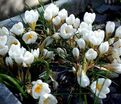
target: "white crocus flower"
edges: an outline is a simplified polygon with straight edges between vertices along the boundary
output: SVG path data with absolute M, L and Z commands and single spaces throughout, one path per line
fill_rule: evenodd
M 44 95 L 40 97 L 39 102 L 39 104 L 57 104 L 58 102 L 56 98 L 54 98 L 56 97 L 51 94 L 44 94 Z
M 61 18 L 58 16 L 56 16 L 56 17 L 52 19 L 53 24 L 57 26 L 58 25 L 61 23 Z
M 89 38 L 88 38 L 90 42 L 94 45 L 99 45 L 103 42 L 105 35 L 104 31 L 102 30 L 97 30 L 99 31 L 90 32 Z
M 115 28 L 115 23 L 110 21 L 108 21 L 106 25 L 106 33 L 108 34 L 112 34 L 114 32 Z
M 77 40 L 76 41 L 80 49 L 85 49 L 86 43 L 85 45 L 85 40 L 82 38 L 81 38 Z
M 26 51 L 23 56 L 23 65 L 28 66 L 29 66 L 33 63 L 34 59 L 34 55 L 31 53 L 32 52 Z
M 75 31 L 75 30 L 72 25 L 68 25 L 65 23 L 61 26 L 60 30 L 60 34 L 59 35 L 64 39 L 68 39 L 72 36 L 74 35 Z
M 6 57 L 5 60 L 6 65 L 9 66 L 13 66 L 13 59 L 10 57 Z
M 45 12 L 48 11 L 52 13 L 52 17 L 54 17 L 58 14 L 59 10 L 59 9 L 55 4 L 51 3 L 45 10 Z
M 121 26 L 120 26 L 116 29 L 115 36 L 121 38 Z
M 77 77 L 77 80 L 80 86 L 84 88 L 87 87 L 90 83 L 90 81 L 88 77 L 84 71 L 82 69 L 81 75 Z
M 109 44 L 106 40 L 106 42 L 100 44 L 99 48 L 100 54 L 104 54 L 104 53 L 108 52 L 109 48 Z
M 72 53 L 75 59 L 78 59 L 79 57 L 79 49 L 77 48 L 73 48 Z
M 26 44 L 30 44 L 35 43 L 38 37 L 38 34 L 37 33 L 33 31 L 28 31 L 30 32 L 25 33 L 22 38 L 23 40 Z
M 19 23 L 14 24 L 12 28 L 9 30 L 16 35 L 20 35 L 23 34 L 24 30 L 24 27 L 22 23 L 21 22 L 17 22 Z
M 50 10 L 46 10 L 44 13 L 44 16 L 45 20 L 50 21 L 52 20 L 50 19 L 54 18 L 52 16 L 52 12 Z
M 9 36 L 8 39 L 7 44 L 10 49 L 11 45 L 14 45 L 12 44 L 20 46 L 20 43 L 18 39 L 17 39 L 13 36 Z
M 0 44 L 0 54 L 1 56 L 5 56 L 7 54 L 8 50 L 8 46 L 6 45 Z
M 102 99 L 107 97 L 106 94 L 108 94 L 110 91 L 110 89 L 108 88 L 111 84 L 111 80 L 110 79 L 98 78 L 99 79 L 95 81 L 91 84 L 90 88 L 91 87 L 92 92 L 96 94 L 96 96 Z
M 5 35 L 0 35 L 0 44 L 5 45 L 7 42 L 7 36 Z
M 66 19 L 68 17 L 68 13 L 67 10 L 63 9 L 59 11 L 58 15 L 61 19 L 62 21 Z
M 2 27 L 1 29 L 0 27 L 0 35 L 4 35 L 9 36 L 9 32 L 7 28 L 6 27 Z
M 38 58 L 39 56 L 40 51 L 38 47 L 37 49 L 33 49 L 35 50 L 31 49 L 31 52 L 35 58 Z
M 92 25 L 90 24 L 85 23 L 87 22 L 81 22 L 80 27 L 78 29 L 79 34 L 82 36 L 83 36 L 91 31 L 92 31 Z
M 14 45 L 11 45 L 11 46 L 8 53 L 11 58 L 14 59 L 15 62 L 20 65 L 23 63 L 23 56 L 26 51 L 26 49 L 22 47 L 22 49 L 20 46 L 16 45 L 12 44 Z
M 76 28 L 77 29 L 80 25 L 80 19 L 78 18 L 76 18 L 73 24 L 74 28 Z
M 42 80 L 36 80 L 38 81 L 34 81 L 33 84 L 32 91 L 32 95 L 34 99 L 38 99 L 39 97 L 44 95 L 45 94 L 52 92 L 51 91 L 48 84 L 41 81 Z
M 25 13 L 25 19 L 27 23 L 36 23 L 39 17 L 39 15 L 37 11 L 38 10 L 32 10 L 28 11 L 28 9 Z
M 39 17 L 39 12 L 38 14 L 37 10 L 32 10 L 28 11 L 28 9 L 25 13 L 25 19 L 28 24 L 29 24 L 33 31 L 34 29 L 35 31 L 36 23 Z
M 85 22 L 89 24 L 92 24 L 94 21 L 96 17 L 96 14 L 94 13 L 90 13 L 86 12 L 84 15 L 83 19 L 84 21 Z
M 92 60 L 96 59 L 97 55 L 97 53 L 94 49 L 90 48 L 86 53 L 85 55 L 86 59 L 90 61 L 91 60 Z
M 75 21 L 75 17 L 72 13 L 70 16 L 66 18 L 66 23 L 69 25 L 73 25 Z

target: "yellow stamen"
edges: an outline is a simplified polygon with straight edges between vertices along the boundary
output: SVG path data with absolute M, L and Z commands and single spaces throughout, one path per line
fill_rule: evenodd
M 96 83 L 96 88 L 99 92 L 102 88 L 102 84 Z
M 26 37 L 26 41 L 30 39 L 32 39 L 33 35 L 32 37 L 32 34 L 28 34 L 27 39 Z
M 35 90 L 36 93 L 40 93 L 42 90 L 42 84 L 37 84 Z
M 12 44 L 11 42 L 11 46 L 13 43 L 14 45 L 18 45 L 18 43 L 17 42 L 13 42 Z

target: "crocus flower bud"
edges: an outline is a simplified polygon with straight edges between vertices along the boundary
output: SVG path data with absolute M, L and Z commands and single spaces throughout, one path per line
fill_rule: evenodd
M 114 32 L 115 28 L 115 23 L 110 21 L 108 21 L 106 25 L 106 33 L 111 34 Z
M 82 73 L 81 76 L 79 76 L 78 75 L 77 80 L 80 86 L 84 88 L 88 86 L 90 83 L 90 81 L 88 77 L 84 71 L 82 69 Z
M 60 20 L 65 20 L 67 18 L 68 14 L 67 10 L 63 9 L 59 11 L 58 16 L 62 19 Z
M 73 48 L 72 52 L 75 59 L 78 59 L 79 57 L 79 49 L 77 48 Z
M 59 16 L 55 16 L 57 17 L 53 18 L 52 23 L 53 21 L 53 24 L 57 26 L 58 25 L 61 23 L 61 18 Z
M 108 52 L 109 48 L 109 44 L 106 40 L 106 42 L 100 44 L 99 49 L 100 53 L 103 54 L 107 52 Z
M 96 14 L 94 13 L 90 13 L 86 12 L 84 15 L 84 22 L 89 23 L 87 24 L 92 24 L 94 21 L 96 17 Z
M 90 48 L 86 53 L 85 55 L 87 60 L 92 60 L 96 59 L 97 55 L 97 53 L 94 49 Z
M 80 19 L 78 18 L 76 18 L 74 23 L 73 24 L 74 28 L 78 29 L 77 28 L 79 27 L 80 23 Z
M 73 25 L 75 21 L 75 17 L 72 13 L 70 16 L 66 18 L 66 23 L 69 25 Z
M 80 49 L 84 49 L 85 47 L 85 42 L 83 38 L 81 38 L 76 41 Z

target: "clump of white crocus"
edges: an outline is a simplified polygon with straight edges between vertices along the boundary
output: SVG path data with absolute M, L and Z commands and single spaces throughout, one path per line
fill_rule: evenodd
M 73 24 L 74 28 L 76 28 L 77 29 L 80 25 L 80 19 L 78 18 L 76 18 Z
M 106 25 L 106 31 L 107 35 L 109 35 L 113 33 L 115 29 L 115 23 L 110 21 L 108 21 Z
M 18 39 L 17 39 L 13 36 L 9 36 L 8 39 L 7 44 L 10 49 L 11 45 L 14 45 L 12 44 L 20 46 L 20 43 Z
M 47 21 L 51 21 L 53 17 L 57 16 L 57 15 L 59 11 L 59 9 L 55 4 L 51 3 L 45 10 L 44 13 L 44 17 Z
M 77 48 L 73 48 L 72 53 L 75 59 L 79 59 L 79 49 Z
M 52 19 L 53 24 L 57 26 L 61 23 L 61 18 L 58 16 L 56 16 L 56 17 Z
M 84 39 L 82 38 L 78 39 L 76 41 L 80 49 L 85 49 L 86 44 Z
M 28 67 L 32 65 L 30 64 L 32 64 L 34 60 L 34 56 L 31 52 L 27 51 L 23 54 L 23 65 L 24 67 Z
M 44 93 L 44 95 L 40 97 L 39 102 L 39 104 L 57 104 L 58 102 L 56 98 L 54 98 L 56 97 L 51 94 L 46 93 L 45 95 Z
M 54 52 L 52 51 L 48 51 L 46 48 L 45 50 L 44 48 L 43 53 L 44 58 L 48 58 L 53 60 L 55 56 Z
M 107 40 L 106 42 L 101 43 L 99 47 L 100 54 L 104 54 L 104 53 L 108 52 L 109 48 L 109 44 Z
M 61 19 L 63 21 L 68 17 L 68 13 L 67 10 L 63 9 L 59 11 L 58 15 Z
M 11 66 L 12 68 L 13 64 L 13 59 L 10 57 L 6 57 L 5 60 L 5 62 L 7 66 Z
M 8 50 L 8 46 L 6 45 L 0 44 L 0 54 L 1 56 L 5 56 L 7 54 Z
M 86 72 L 83 70 L 82 69 L 80 76 L 77 76 L 77 80 L 80 86 L 84 88 L 88 86 L 90 83 L 90 81 L 87 75 L 86 76 Z
M 70 16 L 66 18 L 66 23 L 69 25 L 73 25 L 75 21 L 75 17 L 72 13 Z
M 59 35 L 64 39 L 68 39 L 72 36 L 73 36 L 76 30 L 74 29 L 72 25 L 68 25 L 65 23 L 61 26 L 60 30 L 60 34 Z
M 37 49 L 31 49 L 31 52 L 35 58 L 38 58 L 39 56 L 40 51 L 38 47 Z
M 25 33 L 22 38 L 23 40 L 26 44 L 30 44 L 35 43 L 38 37 L 38 34 L 37 33 L 33 31 L 28 31 L 30 32 Z
M 98 31 L 91 32 L 88 39 L 89 39 L 90 42 L 94 45 L 99 45 L 103 42 L 105 35 L 104 31 L 102 30 L 96 30 Z
M 17 22 L 19 23 L 14 24 L 10 30 L 10 32 L 11 32 L 16 35 L 22 35 L 24 31 L 24 27 L 22 23 L 21 22 Z
M 97 53 L 94 49 L 90 48 L 85 54 L 86 59 L 90 61 L 96 59 L 97 55 Z
M 39 12 L 38 14 L 37 10 L 32 10 L 28 11 L 28 9 L 25 13 L 25 21 L 28 23 L 32 30 L 35 30 L 36 24 L 37 21 L 39 17 Z
M 6 27 L 2 27 L 1 29 L 0 27 L 0 35 L 4 35 L 9 36 L 9 32 L 7 28 Z
M 121 38 L 121 26 L 120 26 L 116 29 L 115 36 L 116 37 L 117 37 Z
M 90 86 L 93 93 L 95 93 L 96 96 L 102 99 L 106 98 L 107 97 L 106 94 L 108 94 L 110 91 L 110 89 L 108 88 L 111 84 L 111 80 L 110 79 L 98 78 L 96 81 L 92 82 L 91 86 Z
M 84 15 L 83 19 L 84 21 L 85 22 L 89 24 L 92 24 L 94 21 L 96 17 L 96 14 L 94 13 L 90 13 L 86 12 Z
M 32 91 L 32 95 L 34 99 L 38 99 L 39 97 L 45 95 L 43 94 L 47 94 L 51 92 L 51 91 L 48 84 L 41 81 L 42 80 L 38 80 L 31 83 L 33 83 Z

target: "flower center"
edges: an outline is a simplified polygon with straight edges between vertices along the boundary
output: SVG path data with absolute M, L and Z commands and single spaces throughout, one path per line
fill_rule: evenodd
M 102 84 L 96 83 L 96 88 L 99 92 L 102 88 Z
M 49 104 L 49 98 L 46 98 L 43 102 L 43 104 Z
M 12 42 L 11 45 L 13 44 L 15 45 L 19 44 L 16 42 Z
M 27 40 L 32 39 L 32 34 L 29 34 L 26 39 Z
M 38 93 L 40 93 L 42 90 L 42 84 L 37 84 L 36 89 L 35 87 L 35 92 Z

